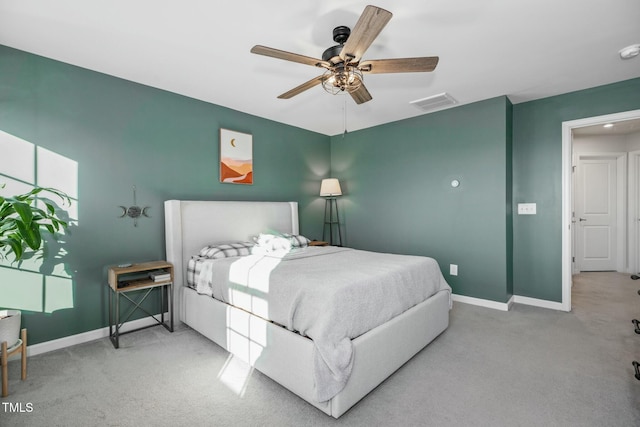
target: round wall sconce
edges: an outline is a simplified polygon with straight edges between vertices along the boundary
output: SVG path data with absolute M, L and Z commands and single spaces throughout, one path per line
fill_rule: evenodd
M 460 183 L 460 181 L 456 179 L 455 179 L 451 181 L 451 187 L 455 188 L 459 187 Z

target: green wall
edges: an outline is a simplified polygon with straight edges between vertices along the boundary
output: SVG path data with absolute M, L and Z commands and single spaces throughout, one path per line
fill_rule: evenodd
M 561 222 L 562 218 L 562 180 L 561 171 L 562 149 L 562 122 L 567 121 L 640 109 L 640 78 L 515 105 L 513 109 L 513 203 L 537 202 L 537 216 L 514 216 L 514 249 L 513 253 L 514 275 L 514 294 L 546 300 L 560 302 L 562 298 Z
M 476 103 L 333 137 L 331 141 L 332 176 L 340 179 L 344 194 L 339 200 L 346 245 L 360 249 L 431 256 L 437 260 L 447 280 L 457 294 L 503 302 L 508 301 L 512 294 L 511 245 L 511 104 L 505 96 Z M 449 276 L 449 264 L 458 264 L 459 276 Z M 459 188 L 451 188 L 453 178 L 461 181 Z
M 61 259 L 38 268 L 41 280 L 23 288 L 32 290 L 36 307 L 23 311 L 23 325 L 29 329 L 29 342 L 33 344 L 100 328 L 108 324 L 105 266 L 117 263 L 164 259 L 164 226 L 163 201 L 169 199 L 238 200 L 293 200 L 299 202 L 301 233 L 311 238 L 321 238 L 324 202 L 318 195 L 320 179 L 328 175 L 330 167 L 329 137 L 109 76 L 0 46 L 0 129 L 77 163 L 78 222 L 70 228 L 64 247 L 68 253 Z M 254 145 L 254 185 L 222 184 L 218 182 L 218 134 L 221 127 L 253 134 Z M 63 292 L 65 276 L 71 279 L 72 306 L 47 313 L 45 309 L 56 285 Z M 132 185 L 137 186 L 137 205 L 149 207 L 150 218 L 140 218 L 135 228 L 131 218 L 117 218 L 122 211 L 117 207 L 133 205 Z M 0 267 L 0 308 L 16 288 L 11 283 L 18 277 L 14 266 L 9 269 L 6 264 Z M 36 281 L 38 275 L 24 273 Z M 35 267 L 26 264 L 26 272 Z
M 298 200 L 302 235 L 321 238 L 324 201 L 317 196 L 321 177 L 339 177 L 345 194 L 339 198 L 344 244 L 358 249 L 434 256 L 455 293 L 505 303 L 513 294 L 559 302 L 561 298 L 561 122 L 640 108 L 640 79 L 633 80 L 512 106 L 505 96 L 342 135 L 329 137 L 0 46 L 0 129 L 77 164 L 78 221 L 64 238 L 65 256 L 36 268 L 28 262 L 19 270 L 0 265 L 0 308 L 19 272 L 31 275 L 23 289 L 35 307 L 24 311 L 24 325 L 29 328 L 31 345 L 107 326 L 105 266 L 126 261 L 135 262 L 164 258 L 163 200 L 174 198 L 216 200 Z M 247 186 L 218 183 L 218 131 L 222 127 L 254 135 L 255 185 Z M 151 218 L 141 218 L 135 228 L 130 218 L 118 218 L 120 205 L 132 205 L 132 185 L 137 187 L 137 205 L 150 206 Z M 516 204 L 524 202 L 537 202 L 538 215 L 522 217 L 513 214 Z M 53 296 L 67 292 L 65 279 L 70 283 L 70 304 L 56 308 Z M 449 276 L 449 264 L 459 264 L 459 276 Z M 454 178 L 462 183 L 456 190 L 449 185 Z

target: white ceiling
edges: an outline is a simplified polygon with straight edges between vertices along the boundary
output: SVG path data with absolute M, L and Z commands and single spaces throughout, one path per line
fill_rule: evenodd
M 605 127 L 601 124 L 576 128 L 572 129 L 575 136 L 616 135 L 629 135 L 639 133 L 640 135 L 640 119 L 631 119 L 629 120 L 620 121 L 610 124 L 614 125 L 610 127 Z
M 349 97 L 329 95 L 319 85 L 289 100 L 276 99 L 278 95 L 321 74 L 321 69 L 249 53 L 255 43 L 317 58 L 332 44 L 332 29 L 339 25 L 353 26 L 368 1 L 237 0 L 223 1 L 207 0 L 91 0 L 0 0 L 0 44 L 273 120 L 329 135 L 343 133 L 345 104 L 349 131 L 425 114 L 408 102 L 446 92 L 462 105 L 506 94 L 513 104 L 633 78 L 640 77 L 640 57 L 622 61 L 617 52 L 628 45 L 640 43 L 640 0 L 375 0 L 373 4 L 393 12 L 393 18 L 365 54 L 363 60 L 423 56 L 440 56 L 440 62 L 434 73 L 388 74 L 365 75 L 365 83 L 374 100 L 358 106 Z

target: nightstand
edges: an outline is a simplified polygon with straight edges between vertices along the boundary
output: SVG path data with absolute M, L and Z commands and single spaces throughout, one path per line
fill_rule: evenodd
M 169 331 L 173 333 L 173 265 L 165 261 L 154 261 L 123 266 L 109 266 L 108 271 L 109 301 L 109 337 L 115 348 L 119 348 L 119 336 L 153 326 L 162 325 Z M 121 326 L 138 310 L 142 311 L 155 320 L 154 324 L 120 333 Z M 160 319 L 140 306 L 155 288 L 160 288 Z M 123 321 L 120 317 L 120 297 L 123 297 L 133 304 Z M 165 323 L 164 302 L 166 297 L 168 302 L 169 318 L 169 323 Z M 135 291 L 145 291 L 136 301 L 126 293 Z
M 328 242 L 324 241 L 318 241 L 314 240 L 309 242 L 309 246 L 328 246 L 329 244 Z

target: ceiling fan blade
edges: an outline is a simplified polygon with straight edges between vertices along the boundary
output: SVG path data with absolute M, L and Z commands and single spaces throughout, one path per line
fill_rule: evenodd
M 331 65 L 327 62 L 322 60 L 306 56 L 259 45 L 255 45 L 250 51 L 252 53 L 271 57 L 275 58 L 319 67 L 330 68 Z
M 439 62 L 439 57 L 428 57 L 406 58 L 391 59 L 371 60 L 363 61 L 358 67 L 362 72 L 374 74 L 379 73 L 394 73 L 417 72 L 429 72 L 434 70 Z
M 350 94 L 353 99 L 357 104 L 361 104 L 369 101 L 372 100 L 372 97 L 366 88 L 363 82 L 360 87 L 356 90 L 352 92 L 350 92 Z
M 279 99 L 289 99 L 317 85 L 322 83 L 324 75 L 321 75 L 304 83 L 278 96 Z
M 348 38 L 339 56 L 343 61 L 356 63 L 359 62 L 365 52 L 389 21 L 392 17 L 392 13 L 384 9 L 375 6 L 367 5 Z

